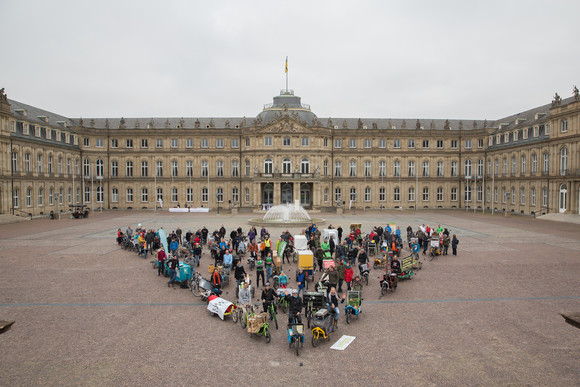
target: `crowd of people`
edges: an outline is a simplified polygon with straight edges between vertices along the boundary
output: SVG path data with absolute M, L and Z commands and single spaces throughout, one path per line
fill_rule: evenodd
M 252 225 L 245 234 L 241 226 L 233 229 L 228 233 L 223 224 L 210 233 L 206 226 L 195 231 L 188 229 L 185 233 L 178 227 L 165 235 L 166 241 L 160 240 L 165 233 L 138 225 L 134 232 L 130 225 L 123 231 L 119 228 L 117 232 L 117 241 L 119 245 L 131 243 L 140 256 L 155 255 L 158 262 L 158 276 L 163 275 L 166 266 L 169 278 L 167 286 L 175 288 L 177 272 L 180 260 L 189 265 L 193 275 L 199 266 L 205 251 L 209 262 L 213 261 L 214 269 L 208 281 L 217 289 L 224 287 L 218 267 L 222 267 L 233 273 L 238 288 L 238 301 L 241 305 L 252 304 L 250 289 L 249 273 L 242 260 L 247 255 L 249 267 L 256 270 L 255 288 L 263 288 L 260 299 L 264 309 L 279 296 L 271 286 L 271 279 L 276 269 L 278 287 L 288 289 L 290 279 L 282 266 L 291 264 L 294 237 L 288 229 L 281 233 L 274 246 L 270 233 L 264 226 L 259 231 Z M 307 246 L 315 257 L 314 270 L 322 273 L 317 285 L 324 283 L 327 288 L 327 307 L 334 312 L 335 320 L 339 317 L 338 303 L 343 302 L 347 291 L 353 289 L 363 290 L 361 278 L 370 263 L 369 254 L 391 252 L 391 258 L 385 268 L 383 281 L 390 272 L 400 273 L 400 263 L 397 258 L 404 247 L 400 227 L 388 225 L 372 227 L 366 235 L 358 228 L 351 228 L 347 235 L 339 225 L 329 237 L 323 237 L 320 228 L 312 224 L 300 232 L 308 239 Z M 457 255 L 458 239 L 454 234 L 450 237 L 449 230 L 439 225 L 435 228 L 423 224 L 414 231 L 410 224 L 406 229 L 408 246 L 417 252 L 421 249 L 424 256 L 431 240 L 438 237 L 442 246 L 442 254 L 446 255 L 451 245 L 453 255 Z M 300 296 L 304 294 L 307 274 L 299 268 L 296 274 L 296 287 L 286 292 L 290 312 L 289 320 L 301 320 L 302 301 Z M 273 251 L 277 251 L 282 242 L 287 242 L 279 260 L 275 261 Z M 334 264 L 327 269 L 322 268 L 324 259 L 333 260 Z M 327 229 L 335 229 L 330 224 Z

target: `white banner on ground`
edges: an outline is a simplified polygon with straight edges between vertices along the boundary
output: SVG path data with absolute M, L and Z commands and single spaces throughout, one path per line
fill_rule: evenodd
M 222 298 L 219 297 L 209 301 L 207 309 L 211 312 L 214 313 L 218 314 L 221 319 L 223 320 L 224 318 L 224 314 L 232 303 Z
M 343 350 L 347 348 L 348 346 L 355 338 L 356 337 L 352 336 L 343 335 L 339 340 L 330 347 L 332 349 L 339 350 Z

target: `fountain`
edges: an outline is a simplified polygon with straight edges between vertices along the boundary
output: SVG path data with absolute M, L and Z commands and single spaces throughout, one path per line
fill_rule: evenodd
M 273 206 L 266 213 L 262 219 L 254 219 L 250 220 L 250 224 L 257 225 L 268 224 L 273 225 L 278 224 L 282 225 L 299 226 L 308 225 L 313 222 L 320 223 L 322 219 L 312 219 L 306 210 L 301 205 L 299 200 L 296 200 L 294 204 L 287 203 Z

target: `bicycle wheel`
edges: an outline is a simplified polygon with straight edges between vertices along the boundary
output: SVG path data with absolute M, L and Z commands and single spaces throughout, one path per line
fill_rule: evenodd
M 387 290 L 386 286 L 381 286 L 381 296 L 382 296 L 386 295 L 387 291 Z
M 269 330 L 266 330 L 265 335 L 266 343 L 270 343 L 271 339 L 271 336 Z
M 272 320 L 273 319 L 275 323 L 275 328 L 278 329 L 278 324 L 277 315 L 275 311 L 273 312 L 273 316 Z
M 377 269 L 378 267 L 378 265 L 376 261 L 373 263 L 373 269 Z
M 233 324 L 237 323 L 238 319 L 238 311 L 237 309 L 232 312 L 232 321 L 235 323 Z
M 311 313 L 309 312 L 307 312 L 307 317 L 306 315 L 307 321 L 307 327 L 310 328 L 311 328 L 311 318 L 312 320 Z
M 202 294 L 201 293 L 199 285 L 199 282 L 195 281 L 197 282 L 193 282 L 192 285 L 191 290 L 194 296 L 199 297 L 201 297 Z
M 365 282 L 368 287 L 368 283 L 369 277 L 368 272 L 365 276 Z
M 315 347 L 318 345 L 320 339 L 319 334 L 318 332 L 314 333 L 313 332 L 312 341 L 312 346 Z
M 242 314 L 240 317 L 240 322 L 243 329 L 245 329 L 247 326 L 247 314 Z
M 346 313 L 346 320 L 347 324 L 350 324 L 351 318 L 351 314 L 350 310 L 347 310 Z
M 285 302 L 283 302 L 280 304 L 280 308 L 283 313 L 286 313 L 287 311 L 287 306 Z
M 299 356 L 300 348 L 300 340 L 295 340 L 295 345 L 296 355 Z

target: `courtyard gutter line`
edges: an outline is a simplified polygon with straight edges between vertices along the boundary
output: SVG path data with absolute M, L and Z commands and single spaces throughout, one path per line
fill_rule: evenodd
M 580 300 L 580 296 L 562 296 L 558 297 L 516 297 L 494 298 L 449 299 L 419 300 L 383 300 L 365 301 L 364 304 L 402 304 L 425 303 L 444 303 L 467 302 L 492 302 L 515 301 L 539 301 L 562 300 Z M 120 307 L 131 307 L 184 306 L 207 306 L 206 302 L 184 302 L 182 303 L 16 303 L 12 304 L 8 303 L 1 303 L 0 307 Z

